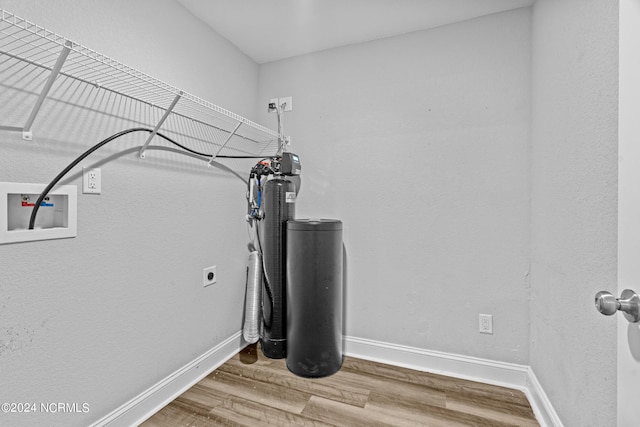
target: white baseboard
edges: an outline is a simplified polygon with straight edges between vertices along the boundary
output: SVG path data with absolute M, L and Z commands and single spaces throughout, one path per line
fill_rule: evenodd
M 531 367 L 528 367 L 527 387 L 525 391 L 536 416 L 541 425 L 544 426 L 563 427 L 563 424 L 555 410 L 551 402 L 543 389 Z
M 563 427 L 562 423 L 530 366 L 521 365 L 441 352 L 353 337 L 344 337 L 345 355 L 392 365 L 517 389 L 523 391 L 527 396 L 538 421 L 542 427 Z M 242 338 L 241 332 L 238 332 L 104 417 L 94 423 L 89 427 L 126 427 L 138 425 L 147 419 L 241 350 L 246 344 Z
M 242 332 L 238 332 L 168 376 L 147 390 L 94 423 L 89 427 L 124 427 L 137 426 L 147 419 L 221 365 L 241 350 L 246 344 L 242 339 Z
M 537 420 L 542 427 L 563 427 L 562 423 L 532 370 L 529 366 L 495 361 L 473 357 L 440 352 L 347 336 L 344 340 L 345 355 L 416 370 L 429 372 L 521 390 L 525 393 L 531 405 Z

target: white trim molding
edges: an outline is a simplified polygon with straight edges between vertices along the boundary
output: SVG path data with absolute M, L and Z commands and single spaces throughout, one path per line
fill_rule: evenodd
M 555 410 L 551 402 L 543 389 L 531 367 L 528 367 L 527 384 L 525 392 L 540 424 L 544 426 L 563 427 L 563 424 Z
M 345 354 L 349 356 L 421 371 L 429 372 L 516 389 L 523 391 L 527 397 L 538 421 L 542 427 L 563 427 L 562 423 L 532 370 L 530 366 L 502 362 L 448 353 L 434 351 L 360 338 L 344 336 Z
M 529 366 L 502 362 L 417 348 L 360 338 L 344 336 L 345 355 L 425 372 L 429 372 L 521 390 L 527 397 L 538 421 L 542 427 L 564 427 L 533 371 Z M 127 427 L 140 424 L 243 349 L 246 345 L 239 331 L 148 389 L 94 423 L 89 427 Z
M 94 423 L 89 427 L 127 427 L 139 425 L 224 363 L 236 354 L 246 346 L 239 331 L 203 354 L 174 372 L 153 386 Z

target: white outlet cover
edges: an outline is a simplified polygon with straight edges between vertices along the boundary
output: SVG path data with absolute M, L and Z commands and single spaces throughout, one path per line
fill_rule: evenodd
M 216 266 L 210 266 L 212 267 L 205 268 L 203 271 L 203 287 L 206 287 L 215 284 L 217 281 L 217 275 Z
M 480 333 L 489 334 L 493 334 L 492 315 L 484 314 L 480 314 L 479 317 L 479 331 Z
M 292 106 L 293 108 L 292 101 L 292 97 L 282 97 L 284 98 L 279 98 L 279 105 L 281 105 L 285 104 L 284 111 L 287 112 L 292 111 Z
M 292 98 L 290 95 L 289 97 L 273 98 L 269 100 L 269 104 L 275 104 L 279 107 L 285 104 L 284 110 L 282 111 L 287 112 L 292 111 Z M 268 113 L 273 113 L 277 110 L 268 108 Z
M 101 194 L 101 170 L 98 168 L 91 168 L 83 167 L 83 175 L 82 179 L 83 183 L 83 194 Z

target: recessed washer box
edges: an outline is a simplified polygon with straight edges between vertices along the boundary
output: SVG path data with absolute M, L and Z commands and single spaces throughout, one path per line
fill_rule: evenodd
M 0 244 L 76 237 L 77 233 L 77 187 L 73 185 L 56 186 L 48 195 L 39 208 L 34 229 L 29 231 L 28 226 L 33 207 L 40 194 L 45 188 L 47 184 L 20 183 L 0 182 L 0 207 L 2 214 L 0 218 Z

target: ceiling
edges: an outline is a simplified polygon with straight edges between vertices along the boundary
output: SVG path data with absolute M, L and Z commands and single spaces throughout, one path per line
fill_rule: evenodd
M 258 63 L 264 63 L 313 52 L 392 36 L 434 27 L 512 9 L 530 6 L 535 0 L 176 0 L 192 13 Z

